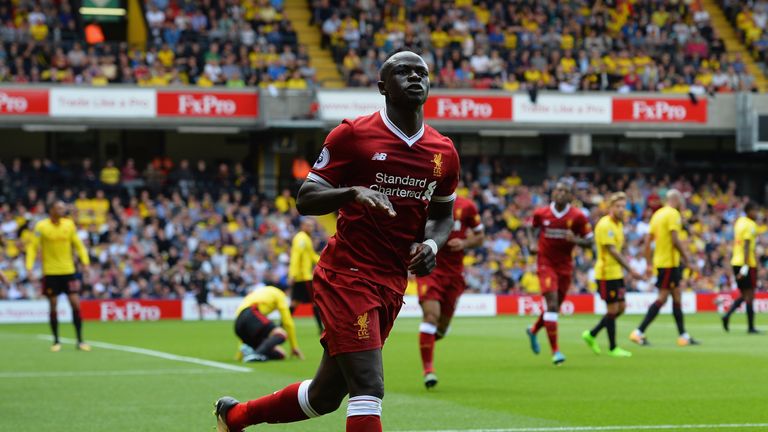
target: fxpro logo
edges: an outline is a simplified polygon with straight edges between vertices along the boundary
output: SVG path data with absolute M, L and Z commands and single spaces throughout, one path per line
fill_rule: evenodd
M 9 114 L 18 113 L 25 113 L 28 108 L 28 100 L 23 97 L 15 97 L 3 92 L 0 92 L 0 112 L 11 113 Z
M 237 110 L 237 106 L 236 102 L 230 99 L 223 99 L 213 95 L 205 95 L 201 97 L 196 97 L 193 95 L 184 94 L 178 96 L 178 114 L 208 115 L 234 115 Z
M 437 185 L 437 181 L 433 181 L 427 184 L 427 178 L 417 178 L 410 176 L 396 176 L 378 172 L 375 176 L 376 183 L 369 186 L 370 189 L 380 192 L 388 196 L 398 198 L 410 198 L 419 199 L 430 202 Z
M 653 103 L 647 103 L 644 101 L 634 101 L 632 105 L 632 118 L 638 120 L 657 120 L 678 121 L 685 120 L 688 115 L 686 107 L 679 104 L 672 104 L 666 101 L 657 101 Z
M 113 302 L 102 302 L 100 306 L 100 321 L 156 321 L 160 319 L 162 314 L 159 306 L 144 306 L 138 302 L 129 302 L 121 304 Z
M 439 98 L 437 101 L 437 116 L 443 118 L 479 118 L 483 119 L 490 118 L 493 114 L 493 108 L 491 104 L 487 103 L 479 103 L 472 99 L 464 98 L 455 101 L 450 98 Z

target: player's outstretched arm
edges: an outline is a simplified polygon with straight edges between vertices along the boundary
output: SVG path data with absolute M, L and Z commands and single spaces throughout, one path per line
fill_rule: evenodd
M 311 180 L 307 180 L 300 188 L 297 199 L 297 209 L 303 215 L 322 215 L 334 212 L 349 202 L 355 201 L 369 208 L 387 213 L 391 217 L 397 216 L 393 207 L 386 195 L 368 188 L 358 186 L 338 188 L 334 188 L 322 185 Z

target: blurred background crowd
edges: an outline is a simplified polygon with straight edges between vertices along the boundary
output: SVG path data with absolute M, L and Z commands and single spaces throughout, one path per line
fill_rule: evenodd
M 131 158 L 118 164 L 110 160 L 98 168 L 87 158 L 75 169 L 65 169 L 48 160 L 13 160 L 0 162 L 0 254 L 0 268 L 12 283 L 0 288 L 0 299 L 38 298 L 41 288 L 24 269 L 24 253 L 35 223 L 48 215 L 45 208 L 57 198 L 65 201 L 91 256 L 91 268 L 80 268 L 84 298 L 178 298 L 193 295 L 205 287 L 216 296 L 242 295 L 255 285 L 266 283 L 286 287 L 291 241 L 301 221 L 295 207 L 295 190 L 286 190 L 274 199 L 267 199 L 254 191 L 251 175 L 240 163 L 222 163 L 210 168 L 205 162 L 156 158 L 140 172 Z M 691 174 L 684 176 L 565 176 L 574 184 L 575 204 L 595 223 L 606 211 L 606 198 L 614 191 L 625 190 L 629 197 L 625 229 L 631 265 L 642 274 L 647 265 L 640 249 L 641 238 L 647 231 L 651 213 L 662 205 L 661 198 L 669 188 L 678 188 L 687 196 L 683 237 L 694 258 L 685 283 L 687 289 L 698 291 L 731 290 L 733 282 L 729 263 L 733 224 L 747 198 L 739 195 L 733 182 L 710 175 Z M 483 293 L 537 293 L 539 289 L 534 260 L 524 229 L 534 208 L 547 204 L 555 178 L 533 184 L 484 157 L 465 164 L 465 173 L 457 194 L 472 198 L 477 204 L 488 235 L 482 247 L 469 251 L 465 261 L 468 290 Z M 578 249 L 575 253 L 576 270 L 572 292 L 594 292 L 593 269 L 594 251 Z M 765 282 L 768 272 L 768 242 L 763 234 L 758 240 L 759 280 Z M 319 223 L 313 237 L 318 252 L 324 246 L 328 234 Z M 652 281 L 628 280 L 632 290 L 652 291 Z M 761 234 L 767 230 L 764 209 L 758 222 Z

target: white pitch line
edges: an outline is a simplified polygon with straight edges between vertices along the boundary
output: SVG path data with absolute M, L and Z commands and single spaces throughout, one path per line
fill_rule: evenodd
M 156 369 L 152 370 L 128 370 L 106 371 L 71 371 L 23 372 L 0 372 L 0 379 L 29 378 L 87 377 L 120 376 L 147 376 L 151 375 L 188 374 L 204 374 L 217 373 L 208 369 Z M 227 373 L 228 371 L 217 372 L 220 373 Z
M 178 355 L 142 348 L 95 341 L 89 341 L 88 344 L 94 347 L 105 349 L 127 352 L 165 359 L 168 360 L 189 363 L 238 372 L 252 372 L 252 369 L 240 366 L 232 365 L 225 363 Z M 65 338 L 60 338 L 60 342 L 70 344 L 77 344 L 76 340 Z M 38 335 L 38 338 L 51 341 L 52 337 L 48 335 Z
M 761 428 L 768 428 L 768 423 L 743 423 L 739 424 L 694 424 L 672 425 L 632 425 L 610 426 L 593 426 L 551 427 L 506 428 L 504 429 L 473 429 L 425 430 L 399 431 L 397 432 L 584 432 L 607 431 L 636 430 L 678 430 L 687 429 L 691 430 L 700 429 L 738 429 Z

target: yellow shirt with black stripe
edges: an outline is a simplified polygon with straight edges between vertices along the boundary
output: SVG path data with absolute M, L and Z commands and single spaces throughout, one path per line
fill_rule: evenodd
M 657 268 L 677 268 L 680 264 L 680 253 L 675 246 L 672 240 L 672 232 L 680 232 L 682 229 L 682 218 L 680 212 L 675 208 L 668 206 L 664 206 L 656 211 L 653 215 L 650 221 L 650 231 L 655 241 L 653 257 L 653 265 Z
M 615 247 L 616 251 L 620 252 L 623 248 L 624 242 L 623 223 L 620 221 L 615 221 L 610 215 L 606 215 L 599 220 L 595 227 L 595 242 L 597 246 L 597 258 L 595 266 L 595 278 L 598 280 L 615 280 L 623 278 L 623 271 L 621 265 L 607 249 L 611 246 Z
M 303 282 L 312 280 L 314 267 L 319 260 L 319 256 L 314 249 L 311 237 L 305 231 L 300 231 L 294 237 L 292 241 L 289 269 L 289 277 L 296 282 Z
M 281 290 L 273 286 L 264 286 L 253 291 L 245 297 L 236 310 L 236 317 L 245 309 L 257 306 L 260 313 L 266 316 L 276 310 L 280 313 L 282 324 L 288 335 L 288 341 L 293 349 L 298 348 L 298 344 L 295 325 L 289 309 L 288 299 L 285 293 Z
M 745 216 L 743 216 L 737 219 L 734 228 L 734 237 L 731 266 L 742 266 L 746 264 L 750 267 L 756 267 L 756 248 L 757 226 L 756 222 Z M 744 246 L 746 241 L 750 241 L 749 255 L 745 263 Z
M 44 275 L 70 275 L 75 273 L 75 267 L 73 255 L 73 245 L 82 264 L 87 265 L 91 263 L 86 248 L 78 236 L 75 224 L 70 218 L 62 218 L 55 224 L 48 218 L 36 223 L 34 230 L 34 234 L 26 252 L 26 267 L 28 271 L 33 268 L 38 248 L 42 248 L 42 263 Z

